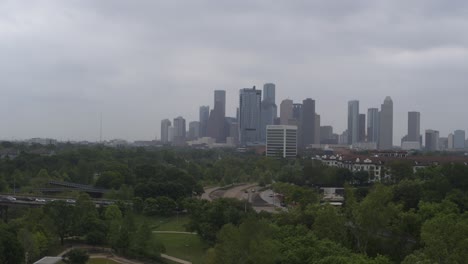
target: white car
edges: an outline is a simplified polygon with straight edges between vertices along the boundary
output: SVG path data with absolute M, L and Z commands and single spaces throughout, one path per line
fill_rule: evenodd
M 16 198 L 11 196 L 7 196 L 6 199 L 10 201 L 16 201 Z
M 45 203 L 47 201 L 45 199 L 37 198 L 34 200 L 37 202 Z

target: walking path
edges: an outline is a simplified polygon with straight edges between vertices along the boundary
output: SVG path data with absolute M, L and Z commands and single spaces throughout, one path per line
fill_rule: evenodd
M 90 254 L 90 258 L 98 258 L 109 259 L 118 263 L 123 264 L 143 264 L 145 263 L 120 257 L 119 257 L 112 254 L 105 255 L 107 254 L 98 253 L 100 254 Z M 161 254 L 161 257 L 168 260 L 182 264 L 192 264 L 191 262 L 184 260 L 171 256 L 165 254 Z M 87 246 L 74 246 L 76 247 L 69 248 L 64 251 L 58 255 L 58 257 L 62 257 L 64 255 L 72 249 L 80 248 L 83 249 L 92 249 L 97 247 Z M 174 232 L 177 233 L 185 233 L 183 232 Z M 100 248 L 103 249 L 107 249 L 111 250 L 108 248 Z M 158 231 L 154 231 L 152 232 L 156 232 Z
M 190 232 L 174 231 L 152 231 L 152 233 L 167 234 L 185 234 L 192 235 L 196 235 L 198 234 L 194 232 Z

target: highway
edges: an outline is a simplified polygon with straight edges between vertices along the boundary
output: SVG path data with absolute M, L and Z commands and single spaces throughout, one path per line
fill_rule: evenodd
M 61 200 L 73 205 L 77 201 L 73 198 L 67 198 L 63 197 L 57 198 L 48 197 L 34 196 L 14 195 L 8 194 L 0 194 L 0 205 L 5 205 L 32 206 L 33 207 L 43 206 L 48 203 L 53 201 L 57 201 Z M 107 206 L 115 203 L 115 201 L 110 200 L 94 199 L 93 202 L 98 206 Z

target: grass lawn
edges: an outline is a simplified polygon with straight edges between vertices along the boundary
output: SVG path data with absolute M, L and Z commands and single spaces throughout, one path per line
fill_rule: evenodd
M 94 258 L 96 259 L 91 259 L 86 263 L 89 264 L 119 264 L 119 263 L 112 260 L 105 259 L 101 258 Z
M 187 260 L 195 264 L 201 264 L 204 262 L 205 246 L 197 235 L 179 234 L 154 234 L 157 238 L 157 239 L 163 243 L 166 249 L 166 254 L 172 256 L 185 260 Z
M 184 232 L 186 231 L 185 226 L 189 221 L 189 217 L 185 215 L 174 216 L 170 217 L 149 217 L 145 216 L 139 215 L 135 217 L 136 222 L 139 223 L 146 221 L 149 223 L 151 230 L 156 231 L 177 231 Z

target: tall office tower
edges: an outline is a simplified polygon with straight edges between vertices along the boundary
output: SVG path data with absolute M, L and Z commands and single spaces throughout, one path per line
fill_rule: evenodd
M 379 141 L 378 148 L 384 150 L 388 150 L 393 148 L 393 102 L 390 96 L 387 96 L 384 101 L 385 102 L 381 105 L 381 109 L 379 117 L 380 128 L 379 129 Z
M 161 121 L 161 142 L 164 143 L 168 143 L 169 141 L 169 127 L 171 127 L 171 121 L 169 119 L 165 119 Z
M 433 130 L 426 130 L 425 133 L 425 149 L 428 151 L 435 151 L 439 150 L 439 131 Z
M 414 112 L 408 112 L 408 126 L 407 141 L 415 142 L 419 142 L 421 134 L 420 131 L 420 112 L 416 112 L 412 111 Z
M 331 126 L 321 126 L 320 129 L 320 143 L 323 144 L 331 144 L 327 142 L 328 140 L 333 138 L 333 127 Z
M 450 133 L 448 136 L 448 141 L 447 145 L 448 149 L 454 149 L 454 134 Z
M 348 139 L 348 130 L 345 130 L 340 136 L 339 134 L 338 143 L 338 144 L 343 145 L 347 145 L 349 144 Z
M 208 124 L 210 111 L 210 107 L 208 106 L 200 106 L 199 111 L 200 132 L 200 137 L 206 137 L 207 135 Z
M 298 124 L 301 119 L 302 107 L 302 104 L 300 103 L 295 103 L 293 104 L 292 119 L 296 120 L 296 121 Z
M 265 83 L 263 89 L 262 114 L 261 117 L 261 140 L 265 142 L 266 136 L 266 129 L 267 125 L 273 125 L 275 120 L 277 116 L 277 107 L 275 101 L 275 84 L 271 83 Z
M 225 131 L 225 118 L 226 96 L 226 92 L 223 90 L 214 90 L 214 107 L 211 111 L 208 123 L 208 127 L 207 132 L 209 137 L 216 139 L 216 142 L 224 142 L 226 138 Z
M 379 109 L 375 108 L 370 108 L 368 109 L 367 120 L 367 141 L 370 142 L 376 142 L 376 144 L 379 140 Z
M 359 101 L 357 100 L 353 100 L 348 102 L 348 133 L 348 144 L 352 145 L 358 142 L 359 142 Z
M 169 127 L 168 132 L 168 142 L 169 142 L 173 143 L 174 141 L 175 130 L 174 126 L 170 126 L 172 127 Z
M 283 125 L 287 125 L 289 124 L 289 120 L 292 119 L 293 115 L 293 101 L 289 99 L 286 99 L 282 101 L 280 105 L 280 124 Z
M 188 139 L 190 140 L 194 140 L 200 138 L 200 122 L 196 121 L 193 121 L 189 123 L 189 128 Z
M 295 158 L 297 155 L 297 126 L 279 125 L 267 125 L 266 150 L 266 156 L 270 157 Z
M 256 90 L 255 86 L 252 88 L 245 88 L 240 90 L 239 101 L 239 127 L 240 143 L 244 145 L 257 142 L 260 140 L 261 102 L 261 90 Z
M 320 115 L 316 114 L 315 117 L 315 126 L 314 144 L 320 144 L 320 124 L 321 120 L 320 119 Z
M 366 115 L 364 114 L 359 114 L 359 142 L 365 142 L 366 140 Z
M 173 120 L 174 133 L 173 136 L 173 143 L 177 145 L 182 145 L 185 143 L 186 137 L 186 122 L 184 118 L 180 116 Z
M 454 144 L 453 142 L 454 149 L 464 149 L 465 147 L 465 139 L 466 141 L 465 131 L 463 130 L 456 130 L 454 133 Z
M 303 100 L 301 118 L 300 125 L 301 131 L 300 130 L 301 141 L 300 139 L 301 148 L 305 148 L 310 145 L 314 144 L 315 138 L 315 101 L 309 98 Z
M 442 151 L 444 151 L 448 149 L 448 138 L 446 137 L 439 137 L 439 144 L 438 149 Z

